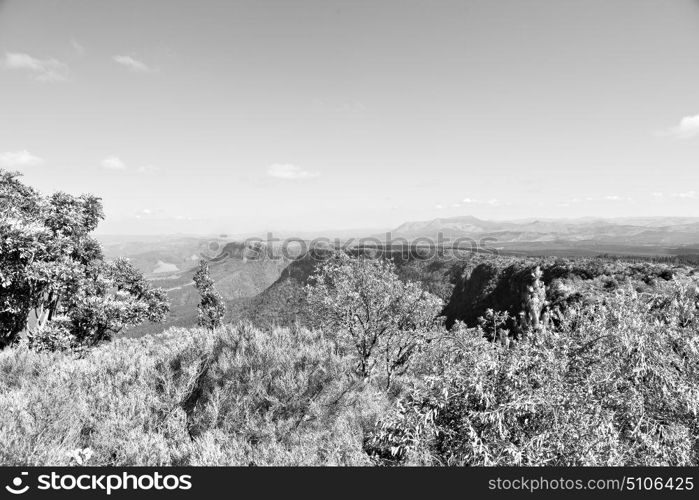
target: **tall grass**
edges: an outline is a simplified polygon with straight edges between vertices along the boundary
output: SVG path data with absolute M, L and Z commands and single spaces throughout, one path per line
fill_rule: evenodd
M 305 330 L 275 329 L 266 333 L 246 325 L 228 327 L 213 335 L 201 330 L 173 329 L 160 336 L 120 340 L 91 351 L 81 358 L 74 354 L 38 353 L 22 348 L 0 352 L 0 463 L 7 465 L 68 465 L 72 450 L 91 448 L 90 465 L 316 465 L 325 464 L 354 465 L 370 463 L 362 450 L 362 435 L 385 408 L 387 398 L 380 392 L 345 375 L 351 372 L 346 359 L 338 358 L 320 334 Z

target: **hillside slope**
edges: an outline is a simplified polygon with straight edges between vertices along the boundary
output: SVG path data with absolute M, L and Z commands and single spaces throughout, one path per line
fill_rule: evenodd
M 263 292 L 281 276 L 289 261 L 282 259 L 255 258 L 251 260 L 247 249 L 237 243 L 228 243 L 217 259 L 209 262 L 210 274 L 215 283 L 216 290 L 233 306 L 229 308 L 226 320 L 232 320 L 238 317 L 238 304 Z M 164 324 L 143 324 L 127 331 L 125 335 L 133 337 L 149 333 L 157 333 L 173 326 L 186 327 L 195 326 L 197 317 L 197 306 L 200 300 L 199 294 L 193 283 L 193 270 L 189 269 L 161 277 L 153 277 L 151 280 L 154 285 L 165 289 L 171 304 L 171 313 Z

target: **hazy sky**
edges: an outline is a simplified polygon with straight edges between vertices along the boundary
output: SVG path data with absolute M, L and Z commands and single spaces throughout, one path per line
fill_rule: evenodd
M 0 0 L 0 166 L 23 171 L 26 182 L 44 191 L 91 192 L 102 196 L 108 217 L 99 230 L 104 233 L 239 232 L 266 229 L 311 229 L 395 226 L 404 221 L 469 214 L 485 218 L 669 215 L 699 216 L 699 0 L 360 0 L 102 1 Z

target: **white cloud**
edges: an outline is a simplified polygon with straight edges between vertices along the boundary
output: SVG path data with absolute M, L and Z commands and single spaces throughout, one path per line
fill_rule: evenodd
M 686 192 L 674 193 L 672 196 L 676 198 L 685 199 L 692 199 L 699 198 L 699 192 L 695 191 L 688 191 Z
M 159 167 L 152 165 L 142 165 L 137 168 L 137 172 L 143 174 L 149 174 L 158 172 L 160 169 Z
M 465 198 L 458 202 L 450 203 L 446 204 L 442 203 L 434 205 L 434 209 L 440 210 L 449 209 L 456 209 L 471 205 L 471 206 L 476 205 L 482 206 L 485 205 L 496 206 L 500 205 L 500 201 L 494 198 L 488 200 L 469 198 Z
M 690 139 L 695 137 L 699 137 L 699 114 L 697 115 L 684 117 L 677 126 L 671 128 L 663 132 L 662 135 L 666 135 L 673 136 L 680 139 Z
M 651 193 L 651 196 L 655 198 L 663 198 L 664 196 L 664 194 L 660 192 L 655 192 Z
M 85 54 L 86 50 L 84 46 L 78 42 L 75 38 L 71 38 L 70 42 L 71 46 L 77 55 L 82 56 Z
M 43 163 L 43 159 L 33 155 L 26 150 L 20 150 L 22 151 L 0 153 L 0 166 L 9 167 L 34 166 Z
M 618 194 L 610 194 L 603 196 L 599 197 L 589 196 L 584 198 L 584 200 L 589 202 L 592 201 L 594 202 L 605 201 L 619 202 L 624 201 L 632 201 L 631 197 L 616 195 Z
M 111 170 L 124 170 L 126 167 L 125 163 L 117 157 L 113 156 L 104 159 L 101 163 L 103 168 Z
M 168 215 L 166 211 L 162 208 L 143 208 L 139 210 L 132 213 L 136 219 L 166 220 L 193 220 L 190 216 L 174 216 Z
M 154 214 L 153 210 L 146 208 L 143 209 L 136 213 L 135 218 L 140 219 L 149 217 L 153 215 L 155 215 Z
M 572 200 L 568 200 L 569 203 L 588 202 L 598 202 L 602 201 L 621 202 L 623 201 L 630 202 L 634 200 L 630 197 L 626 196 L 622 196 L 615 194 L 611 194 L 603 196 L 587 196 L 583 198 L 576 198 Z
M 281 179 L 292 180 L 308 179 L 318 177 L 320 173 L 304 170 L 297 166 L 290 164 L 273 164 L 268 168 L 267 172 L 269 176 Z
M 35 80 L 44 82 L 59 81 L 64 81 L 68 79 L 69 73 L 69 67 L 64 63 L 54 58 L 41 60 L 24 53 L 5 53 L 5 57 L 1 65 L 4 69 L 17 70 L 22 70 L 31 72 Z
M 497 205 L 499 203 L 497 199 L 494 198 L 486 201 L 487 200 L 481 200 L 469 198 L 463 198 L 462 203 L 466 204 L 483 205 L 485 204 L 493 206 Z
M 153 71 L 148 65 L 141 61 L 137 60 L 130 56 L 124 55 L 113 55 L 113 60 L 119 64 L 126 67 L 131 71 L 138 72 L 148 72 Z

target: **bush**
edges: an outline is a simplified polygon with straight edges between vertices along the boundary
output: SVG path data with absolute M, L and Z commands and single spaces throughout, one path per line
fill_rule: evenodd
M 27 348 L 39 351 L 64 351 L 70 349 L 73 345 L 73 338 L 70 331 L 70 319 L 66 317 L 58 317 L 45 325 L 29 331 L 27 335 Z
M 699 463 L 699 339 L 695 323 L 688 323 L 690 304 L 693 321 L 697 320 L 696 299 L 693 286 L 675 284 L 677 310 L 665 309 L 660 317 L 651 307 L 657 297 L 641 296 L 631 288 L 621 289 L 605 303 L 591 308 L 568 312 L 565 324 L 557 331 L 545 331 L 531 341 L 508 347 L 487 342 L 479 331 L 460 327 L 430 347 L 419 362 L 421 383 L 401 399 L 392 413 L 383 419 L 365 445 L 367 450 L 378 462 L 395 464 L 414 463 L 457 465 L 692 465 Z

